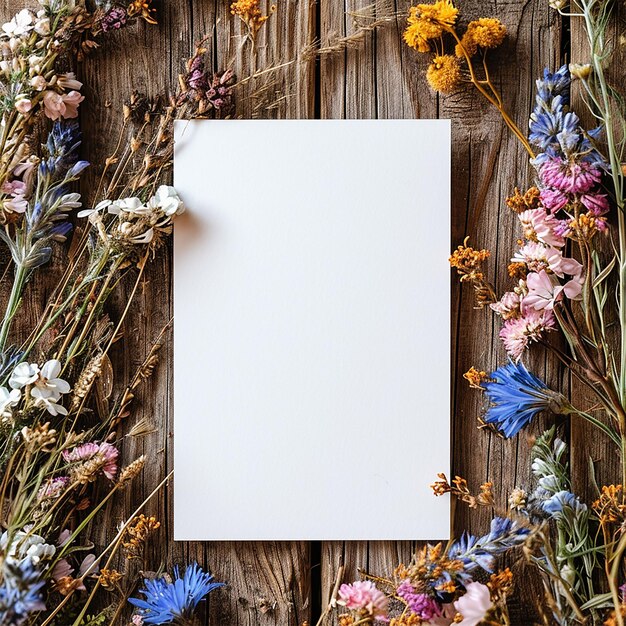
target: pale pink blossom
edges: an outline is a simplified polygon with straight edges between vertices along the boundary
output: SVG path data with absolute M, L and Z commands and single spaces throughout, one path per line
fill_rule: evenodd
M 560 224 L 560 220 L 548 213 L 542 208 L 523 211 L 519 216 L 520 221 L 524 230 L 524 236 L 528 239 L 537 239 L 547 245 L 559 248 L 565 245 L 565 238 L 555 230 Z
M 143 618 L 140 614 L 136 614 L 134 615 L 133 615 L 131 620 L 133 625 L 134 626 L 143 626 L 144 622 Z
M 544 270 L 537 273 L 535 272 L 529 274 L 526 279 L 528 290 L 528 294 L 524 297 L 522 305 L 524 307 L 532 308 L 538 311 L 545 309 L 553 309 L 554 305 L 565 297 L 574 300 L 579 299 L 582 289 L 582 276 L 576 277 L 562 285 L 554 275 L 550 275 Z
M 373 582 L 369 581 L 357 581 L 350 584 L 344 584 L 340 587 L 338 604 L 342 605 L 353 611 L 362 611 L 380 621 L 389 621 L 386 614 L 388 602 L 387 596 L 377 588 Z
M 78 107 L 81 102 L 85 99 L 78 91 L 71 91 L 67 94 L 63 95 L 63 100 L 65 107 L 65 111 L 63 117 L 67 119 L 72 119 L 78 117 Z
M 572 258 L 564 257 L 561 250 L 535 242 L 528 242 L 518 251 L 512 259 L 513 262 L 525 263 L 531 272 L 539 272 L 543 270 L 549 270 L 553 273 L 562 278 L 565 274 L 573 276 L 581 276 L 584 267 L 579 262 Z
M 520 308 L 521 298 L 519 294 L 515 292 L 506 292 L 498 302 L 490 304 L 490 308 L 501 316 L 505 320 L 506 320 L 512 317 L 517 317 L 520 313 Z
M 78 117 L 78 106 L 85 98 L 77 91 L 71 91 L 66 94 L 60 94 L 51 90 L 45 90 L 43 97 L 44 111 L 46 116 L 53 120 L 57 120 L 61 118 L 69 119 Z
M 544 332 L 555 328 L 555 319 L 551 310 L 538 311 L 532 308 L 523 310 L 521 317 L 511 318 L 506 321 L 500 331 L 499 335 L 508 353 L 513 359 L 518 360 L 529 345 L 530 343 L 538 341 L 543 337 Z
M 463 617 L 462 621 L 458 622 L 458 626 L 476 626 L 485 620 L 487 614 L 493 606 L 491 599 L 489 588 L 484 584 L 476 582 L 472 582 L 466 585 L 466 593 L 457 600 L 454 605 L 459 614 Z

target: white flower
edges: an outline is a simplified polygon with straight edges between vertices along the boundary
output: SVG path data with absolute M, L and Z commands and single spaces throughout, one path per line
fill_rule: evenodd
M 43 407 L 51 414 L 55 416 L 59 414 L 67 415 L 67 410 L 58 402 L 63 394 L 69 393 L 70 385 L 65 380 L 58 378 L 62 368 L 60 361 L 51 359 L 40 368 L 37 364 L 21 363 L 15 368 L 9 380 L 9 384 L 14 390 L 18 390 L 27 385 L 32 385 L 30 395 L 34 400 L 35 406 Z
M 25 386 L 33 383 L 39 378 L 39 367 L 35 364 L 30 364 L 26 362 L 22 362 L 16 366 L 11 375 L 9 381 L 9 385 L 14 389 L 20 389 Z
M 476 626 L 485 620 L 486 615 L 493 605 L 491 599 L 489 588 L 487 586 L 477 582 L 472 582 L 466 585 L 466 593 L 457 600 L 454 604 L 455 609 L 460 613 L 463 618 L 458 626 Z
M 98 213 L 104 209 L 108 209 L 108 212 L 116 214 L 119 213 L 119 209 L 116 207 L 112 207 L 112 201 L 108 200 L 104 200 L 99 203 L 93 208 L 84 209 L 77 213 L 77 217 L 80 218 L 89 217 L 94 214 Z
M 53 396 L 46 396 L 36 388 L 32 390 L 32 395 L 35 400 L 35 406 L 45 408 L 52 416 L 63 415 L 67 415 L 68 411 L 65 407 L 58 403 L 60 399 Z
M 18 531 L 12 538 L 10 545 L 8 533 L 6 530 L 0 538 L 0 547 L 4 552 L 8 560 L 17 562 L 30 557 L 35 564 L 42 560 L 49 560 L 56 554 L 56 548 L 52 545 L 46 543 L 44 538 L 38 535 L 23 531 Z
M 6 387 L 0 387 L 0 415 L 10 415 L 11 412 L 10 409 L 18 404 L 21 398 L 21 391 L 18 389 L 13 389 L 9 391 Z
M 37 75 L 31 79 L 30 84 L 32 88 L 38 91 L 43 91 L 47 86 L 47 82 L 45 78 L 41 75 Z
M 37 12 L 37 19 L 35 23 L 34 28 L 35 32 L 41 36 L 44 37 L 50 34 L 51 30 L 50 25 L 50 19 L 46 15 L 44 10 Z
M 159 209 L 165 214 L 169 216 L 179 214 L 184 212 L 185 207 L 174 187 L 163 185 L 158 188 L 158 189 L 155 195 L 148 201 L 148 207 L 155 209 Z
M 151 212 L 142 202 L 138 197 L 130 197 L 129 198 L 121 199 L 112 202 L 109 209 L 109 212 L 125 212 L 140 215 Z
M 9 22 L 5 23 L 2 27 L 3 31 L 8 35 L 17 37 L 29 33 L 33 28 L 33 14 L 27 9 L 23 9 Z
M 35 387 L 31 391 L 32 396 L 38 398 L 53 398 L 58 401 L 62 394 L 68 394 L 71 388 L 68 382 L 57 377 L 61 372 L 62 367 L 61 362 L 55 359 L 46 362 L 41 368 L 38 379 L 34 383 Z

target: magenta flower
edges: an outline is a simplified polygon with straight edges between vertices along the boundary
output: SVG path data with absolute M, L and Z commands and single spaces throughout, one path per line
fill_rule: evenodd
M 580 196 L 580 201 L 587 209 L 591 214 L 597 217 L 608 213 L 609 209 L 609 202 L 607 197 L 605 194 L 593 193 L 588 193 Z
M 506 321 L 500 331 L 499 335 L 508 353 L 514 360 L 518 361 L 530 343 L 538 341 L 542 338 L 544 332 L 555 328 L 555 320 L 552 311 L 548 310 L 538 311 L 531 308 L 523 311 L 523 316 L 516 318 L 511 318 Z
M 416 593 L 414 588 L 409 580 L 405 580 L 397 587 L 396 594 L 406 602 L 411 612 L 424 621 L 428 621 L 436 617 L 440 617 L 442 612 L 439 603 L 430 596 L 423 593 Z
M 338 604 L 344 606 L 350 610 L 364 612 L 369 616 L 373 617 L 377 620 L 385 622 L 388 621 L 387 612 L 388 598 L 370 581 L 357 581 L 350 584 L 344 584 L 340 586 Z
M 90 442 L 78 446 L 70 451 L 64 451 L 63 456 L 66 462 L 71 463 L 83 463 L 91 461 L 95 461 L 100 465 L 99 469 L 109 480 L 114 480 L 117 470 L 117 459 L 119 455 L 117 448 L 109 443 L 105 442 L 100 443 Z
M 543 206 L 550 212 L 556 212 L 564 208 L 570 200 L 568 195 L 562 191 L 557 189 L 551 189 L 547 188 L 540 191 L 540 199 Z
M 539 173 L 543 184 L 549 187 L 566 192 L 573 193 L 584 193 L 588 191 L 601 180 L 601 172 L 591 164 L 583 161 L 579 162 L 564 160 L 552 157 L 541 168 Z

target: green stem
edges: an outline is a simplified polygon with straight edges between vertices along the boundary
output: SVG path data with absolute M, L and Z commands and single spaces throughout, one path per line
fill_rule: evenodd
M 0 328 L 0 351 L 4 352 L 13 319 L 18 309 L 22 294 L 27 278 L 28 272 L 22 263 L 16 265 L 14 281 L 2 324 Z

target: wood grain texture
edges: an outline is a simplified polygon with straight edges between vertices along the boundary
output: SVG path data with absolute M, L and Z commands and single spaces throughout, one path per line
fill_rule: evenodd
M 237 115 L 242 117 L 321 118 L 453 118 L 453 225 L 451 247 L 470 235 L 472 244 L 492 250 L 489 272 L 499 292 L 511 285 L 505 270 L 518 234 L 516 219 L 503 202 L 514 186 L 532 182 L 526 156 L 499 118 L 477 94 L 464 92 L 445 97 L 433 95 L 423 77 L 428 58 L 410 50 L 401 42 L 408 0 L 278 0 L 276 12 L 261 31 L 255 47 L 244 41 L 242 25 L 230 15 L 228 0 L 160 0 L 159 27 L 137 26 L 115 37 L 78 68 L 88 101 L 83 107 L 84 155 L 89 160 L 103 159 L 118 136 L 121 105 L 133 88 L 154 95 L 174 86 L 184 59 L 192 53 L 194 43 L 206 37 L 210 62 L 215 70 L 234 68 L 239 81 Z M 378 574 L 390 574 L 399 561 L 408 561 L 415 547 L 412 542 L 236 543 L 178 543 L 172 541 L 171 492 L 163 491 L 147 509 L 164 522 L 158 541 L 150 548 L 156 564 L 185 563 L 194 558 L 230 585 L 212 594 L 204 621 L 214 625 L 268 625 L 295 626 L 314 620 L 328 600 L 340 561 L 346 565 L 346 579 L 356 576 L 359 568 Z M 500 327 L 488 311 L 474 309 L 472 295 L 453 282 L 452 336 L 453 340 L 453 472 L 465 476 L 473 488 L 492 479 L 497 498 L 503 502 L 514 486 L 530 486 L 529 441 L 525 434 L 508 442 L 476 428 L 482 398 L 469 391 L 461 375 L 472 365 L 490 371 L 506 359 L 497 336 Z M 569 41 L 562 41 L 562 19 L 542 0 L 466 0 L 461 4 L 462 22 L 481 16 L 498 16 L 506 25 L 510 35 L 504 46 L 492 55 L 493 76 L 515 121 L 524 130 L 533 98 L 534 81 L 545 66 L 555 67 L 568 55 Z M 117 526 L 172 468 L 172 352 L 169 340 L 162 353 L 162 366 L 142 390 L 132 420 L 146 419 L 155 430 L 143 438 L 124 438 L 122 444 L 126 460 L 145 453 L 150 460 L 142 479 L 110 506 L 93 531 L 99 544 L 111 537 Z M 125 347 L 113 353 L 119 379 L 129 379 L 172 314 L 171 250 L 151 263 L 125 327 Z M 587 479 L 586 456 L 607 456 L 580 426 L 572 430 L 574 478 Z M 539 351 L 528 362 L 532 369 L 554 387 L 569 388 L 568 374 Z M 453 532 L 486 530 L 492 510 L 469 511 L 459 505 L 453 517 Z M 520 596 L 513 600 L 514 624 L 530 624 L 534 587 L 525 583 Z M 53 279 L 34 281 L 30 291 L 34 302 L 44 301 Z M 346 39 L 377 18 L 386 22 L 348 47 Z M 113 316 L 125 305 L 131 285 L 122 283 L 111 306 Z M 307 48 L 315 45 L 338 48 L 315 62 Z M 393 441 L 384 439 L 385 427 L 381 424 L 382 453 L 375 463 L 394 453 Z M 4 18 L 23 6 L 21 0 L 1 0 Z M 22 328 L 37 318 L 37 305 L 27 308 Z M 199 476 L 197 480 L 227 480 L 216 467 L 213 475 Z M 315 504 L 304 495 L 298 504 L 315 514 Z M 572 28 L 573 50 L 580 50 L 580 29 Z M 337 515 L 349 515 L 349 505 L 337 502 Z M 89 175 L 83 186 L 87 193 L 94 184 Z M 534 435 L 546 424 L 537 422 L 531 430 Z M 424 209 L 424 228 L 428 227 L 429 213 Z

